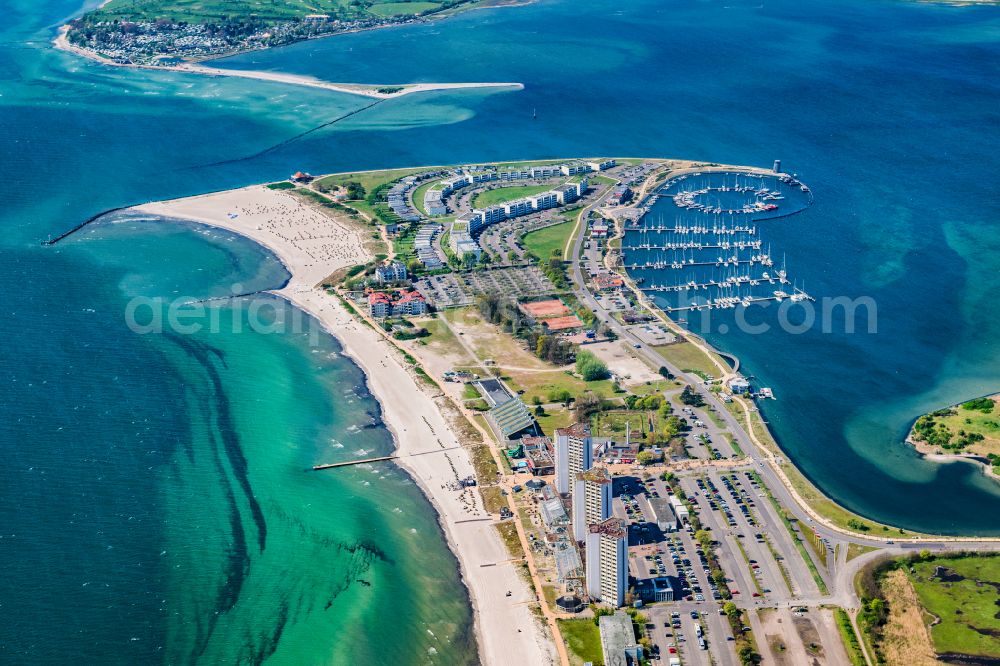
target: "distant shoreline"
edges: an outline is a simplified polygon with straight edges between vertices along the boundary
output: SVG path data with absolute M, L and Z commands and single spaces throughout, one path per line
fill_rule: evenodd
M 69 26 L 62 26 L 53 44 L 57 49 L 70 52 L 101 64 L 122 68 L 170 71 L 203 75 L 242 78 L 309 87 L 378 99 L 393 99 L 416 93 L 446 90 L 479 89 L 490 89 L 523 90 L 524 84 L 517 82 L 481 82 L 390 84 L 335 83 L 301 75 L 252 70 L 233 70 L 190 63 L 171 65 L 128 64 L 114 62 L 91 51 L 69 43 L 67 36 Z M 394 92 L 384 92 L 392 88 Z

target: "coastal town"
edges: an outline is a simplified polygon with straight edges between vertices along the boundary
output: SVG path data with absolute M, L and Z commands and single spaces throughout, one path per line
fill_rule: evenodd
M 240 7 L 211 2 L 188 8 L 175 8 L 166 3 L 134 3 L 112 0 L 68 23 L 65 30 L 68 43 L 100 59 L 117 64 L 140 65 L 170 65 L 185 61 L 195 61 L 248 51 L 279 46 L 314 38 L 404 24 L 463 9 L 465 5 L 476 4 L 475 0 L 451 0 L 447 2 L 396 2 L 350 3 L 338 0 L 321 0 L 309 6 Z
M 890 561 L 961 566 L 967 550 L 995 550 L 996 542 L 914 534 L 857 516 L 827 501 L 780 452 L 757 405 L 775 394 L 740 372 L 738 364 L 665 314 L 627 267 L 624 244 L 664 225 L 649 214 L 658 201 L 690 209 L 690 199 L 661 196 L 673 187 L 709 177 L 744 183 L 742 196 L 800 208 L 811 201 L 785 203 L 779 189 L 760 184 L 789 180 L 781 171 L 654 159 L 595 158 L 392 170 L 315 176 L 300 170 L 281 183 L 139 207 L 138 212 L 201 221 L 249 236 L 274 251 L 294 277 L 279 293 L 318 317 L 365 369 L 400 447 L 390 456 L 317 460 L 316 474 L 397 462 L 412 473 L 434 502 L 479 610 L 484 661 L 497 664 L 502 650 L 515 650 L 527 663 L 624 664 L 874 663 L 892 648 L 882 641 L 893 618 L 871 610 L 881 591 L 859 594 L 854 582 Z M 398 401 L 426 405 L 415 414 L 394 408 Z

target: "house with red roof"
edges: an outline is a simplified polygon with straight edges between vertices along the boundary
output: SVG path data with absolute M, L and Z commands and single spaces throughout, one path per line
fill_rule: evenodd
M 412 315 L 425 314 L 428 310 L 428 308 L 425 297 L 419 292 L 415 290 L 409 292 L 403 293 L 395 302 L 392 307 L 392 312 L 394 316 L 405 315 Z
M 414 290 L 406 292 L 371 292 L 368 296 L 369 312 L 373 318 L 382 319 L 392 316 L 415 315 L 428 313 L 428 307 L 425 297 L 419 292 Z
M 392 309 L 392 301 L 388 294 L 381 292 L 371 292 L 368 297 L 370 314 L 373 318 L 382 319 L 390 316 Z

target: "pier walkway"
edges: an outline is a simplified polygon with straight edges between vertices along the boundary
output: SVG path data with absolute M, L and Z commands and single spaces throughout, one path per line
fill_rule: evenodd
M 312 470 L 316 471 L 343 467 L 354 466 L 362 464 L 401 459 L 402 458 L 419 456 L 445 452 L 461 448 L 461 446 L 448 447 L 413 453 L 405 456 L 401 456 L 397 454 L 357 459 L 339 462 L 318 464 L 313 466 Z

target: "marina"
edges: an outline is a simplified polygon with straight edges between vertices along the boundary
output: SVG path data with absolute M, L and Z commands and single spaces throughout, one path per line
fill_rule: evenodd
M 707 171 L 683 174 L 668 180 L 646 201 L 645 214 L 626 226 L 622 247 L 622 264 L 642 291 L 655 295 L 658 304 L 668 313 L 742 307 L 769 302 L 797 302 L 813 299 L 787 275 L 784 258 L 777 269 L 770 244 L 762 238 L 756 222 L 795 214 L 812 204 L 812 192 L 794 175 L 774 172 Z

